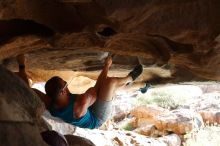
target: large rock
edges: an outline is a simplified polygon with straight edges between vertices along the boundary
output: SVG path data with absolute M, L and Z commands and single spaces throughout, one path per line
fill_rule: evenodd
M 19 122 L 7 121 L 9 122 L 4 121 L 0 121 L 0 140 L 1 146 L 46 146 L 41 137 L 40 132 L 35 122 L 35 124 L 23 121 Z
M 169 135 L 159 138 L 152 138 L 137 134 L 133 132 L 129 132 L 117 130 L 107 131 L 95 130 L 81 129 L 77 128 L 75 134 L 80 136 L 85 137 L 89 139 L 95 144 L 98 146 L 108 145 L 109 146 L 113 146 L 117 145 L 122 146 L 131 145 L 135 145 L 154 146 L 180 146 L 181 142 L 179 137 L 177 135 L 173 134 L 174 135 Z
M 152 118 L 165 112 L 169 112 L 169 110 L 156 106 L 152 105 L 143 105 L 141 106 L 135 107 L 135 108 L 131 110 L 131 115 L 136 117 L 139 118 L 146 118 L 144 119 Z
M 152 138 L 137 134 L 137 133 L 133 132 L 118 130 L 113 129 L 109 130 L 105 130 L 95 129 L 93 130 L 84 128 L 80 128 L 69 125 L 70 126 L 65 126 L 65 122 L 64 122 L 53 117 L 48 117 L 48 115 L 44 115 L 46 120 L 57 132 L 69 135 L 75 135 L 70 138 L 70 139 L 74 144 L 74 141 L 79 141 L 81 144 L 90 142 L 87 140 L 89 140 L 97 146 L 101 146 L 105 145 L 112 146 L 118 145 L 123 146 L 130 145 L 134 145 L 155 146 L 180 146 L 181 141 L 179 137 L 178 136 L 174 134 L 165 136 L 160 138 Z M 82 138 L 73 138 L 76 136 L 80 136 L 86 138 L 84 142 Z
M 171 111 L 155 106 L 152 106 L 147 105 L 143 106 L 140 106 L 132 110 L 131 113 L 136 119 L 136 123 L 135 127 L 137 127 L 136 132 L 148 135 L 153 135 L 155 130 L 152 130 L 152 126 L 150 125 L 155 125 L 156 129 L 164 133 L 165 134 L 168 132 L 173 132 L 177 134 L 184 134 L 192 130 L 192 128 L 198 128 L 204 126 L 203 120 L 200 114 L 199 114 L 188 109 L 179 109 Z
M 142 105 L 144 106 L 139 106 L 135 108 L 132 110 L 131 111 L 131 115 L 135 117 L 136 117 L 136 127 L 141 127 L 146 124 L 154 124 L 155 122 L 156 116 L 160 115 L 160 114 L 169 112 L 169 110 L 159 107 L 155 106 L 147 105 Z
M 200 114 L 197 113 L 187 109 L 176 109 L 178 110 L 174 110 L 167 113 L 163 113 L 159 115 L 155 118 L 155 125 L 159 131 L 168 131 L 173 132 L 177 134 L 186 134 L 184 133 L 189 132 L 194 128 L 199 128 L 204 126 L 203 120 Z
M 95 146 L 91 141 L 85 138 L 79 136 L 71 135 L 65 135 L 65 137 L 69 145 L 70 146 Z
M 156 132 L 156 128 L 155 125 L 151 124 L 145 124 L 145 126 L 142 125 L 134 130 L 133 131 L 139 134 L 147 136 L 154 136 Z
M 0 119 L 2 120 L 17 121 L 22 118 L 31 121 L 29 120 L 37 119 L 41 116 L 45 109 L 43 104 L 40 99 L 23 81 L 15 75 L 12 72 L 8 71 L 1 66 L 0 67 L 1 76 L 0 81 L 2 85 L 0 89 L 1 97 L 2 95 L 1 102 L 2 104 L 0 113 L 1 117 Z M 7 113 L 3 111 L 6 110 L 7 108 Z
M 65 122 L 59 118 L 55 117 L 54 117 L 47 111 L 45 111 L 42 116 L 45 121 L 50 128 L 51 130 L 58 131 L 59 133 L 64 135 L 69 134 L 73 134 L 75 131 L 75 126 L 72 125 Z
M 0 89 L 0 142 L 2 146 L 28 146 L 32 145 L 39 146 L 43 146 L 46 144 L 42 140 L 39 129 L 38 124 L 39 119 L 40 121 L 40 116 L 44 109 L 43 103 L 40 100 L 30 89 L 24 82 L 11 72 L 6 70 L 0 65 L 0 72 L 1 76 L 0 81 L 1 86 Z
M 197 112 L 200 113 L 205 123 L 206 122 L 211 124 L 218 123 L 219 125 L 220 121 L 220 93 L 216 92 L 212 92 L 214 93 L 207 93 L 202 95 L 198 97 L 193 99 L 189 99 L 185 107 L 193 109 Z

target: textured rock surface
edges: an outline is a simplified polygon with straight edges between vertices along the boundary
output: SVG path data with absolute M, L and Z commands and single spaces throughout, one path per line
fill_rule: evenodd
M 157 139 L 148 137 L 141 135 L 139 135 L 133 132 L 122 131 L 118 130 L 114 130 L 105 131 L 97 129 L 93 130 L 88 129 L 76 128 L 74 133 L 70 133 L 72 134 L 80 136 L 86 138 L 90 140 L 97 146 L 102 146 L 104 145 L 109 146 L 113 146 L 117 145 L 122 146 L 130 146 L 135 145 L 148 146 L 180 146 L 181 140 L 180 142 L 180 138 L 176 135 L 174 134 L 165 136 Z M 68 131 L 67 127 L 60 127 L 60 128 L 56 130 L 61 133 L 64 131 Z M 49 123 L 52 127 L 56 126 L 56 121 L 51 122 L 51 120 L 50 119 Z M 48 118 L 46 117 L 45 117 L 46 119 Z
M 52 130 L 59 131 L 59 133 L 65 135 L 69 134 L 73 134 L 75 131 L 75 127 L 67 123 L 66 123 L 60 119 L 52 116 L 51 115 L 47 110 L 46 113 L 45 111 L 42 117 L 43 117 L 43 118 L 46 122 L 50 128 Z
M 8 71 L 1 66 L 0 67 L 1 76 L 0 80 L 1 84 L 2 85 L 0 89 L 1 97 L 1 115 L 0 113 L 1 120 L 18 121 L 22 120 L 25 121 L 30 122 L 39 118 L 44 111 L 45 110 L 44 105 L 39 98 L 34 93 L 22 80 L 12 73 L 12 72 Z
M 152 129 L 152 126 L 155 126 L 157 130 L 164 133 L 164 135 L 167 131 L 169 132 L 173 132 L 177 134 L 185 134 L 185 133 L 190 131 L 194 128 L 198 128 L 204 126 L 203 120 L 200 114 L 197 113 L 187 109 L 179 109 L 170 111 L 159 107 L 145 106 L 139 106 L 141 107 L 134 108 L 131 112 L 131 113 L 135 118 L 136 116 L 136 126 L 134 126 L 139 128 L 135 130 L 139 133 L 140 133 L 148 135 L 153 135 L 155 130 Z
M 140 106 L 135 108 L 131 111 L 131 115 L 136 117 L 139 118 L 150 119 L 148 120 L 153 119 L 157 116 L 163 113 L 165 113 L 169 112 L 169 110 L 155 106 L 154 106 L 142 105 L 144 106 Z
M 12 73 L 6 70 L 0 66 L 0 70 L 1 74 L 0 82 L 1 86 L 0 91 L 0 142 L 2 146 L 11 146 L 32 145 L 41 146 L 45 145 L 41 138 L 40 133 L 38 126 L 39 117 L 42 113 L 44 109 L 43 103 L 40 100 L 23 82 Z
M 10 58 L 22 53 L 28 53 L 28 67 L 30 72 L 35 69 L 76 70 L 100 70 L 106 50 L 117 54 L 115 60 L 113 69 L 122 69 L 127 70 L 139 62 L 148 67 L 153 65 L 162 66 L 172 73 L 172 78 L 163 82 L 172 82 L 196 80 L 220 80 L 220 71 L 215 69 L 219 67 L 219 54 L 220 48 L 219 44 L 220 22 L 219 18 L 220 10 L 220 2 L 217 0 L 207 0 L 195 1 L 185 0 L 181 2 L 173 1 L 165 2 L 161 0 L 151 1 L 140 0 L 142 1 L 129 0 L 125 2 L 116 0 L 106 1 L 108 0 L 85 1 L 87 2 L 74 1 L 66 2 L 62 0 L 57 1 L 19 0 L 4 0 L 0 2 L 0 26 L 1 30 L 0 59 Z M 14 69 L 12 60 L 8 59 L 3 62 L 5 65 Z M 104 31 L 106 27 L 112 29 L 112 31 Z M 124 57 L 119 55 L 125 55 Z
M 219 102 L 220 97 L 220 93 L 216 92 L 212 92 L 214 93 L 206 93 L 194 99 L 191 99 L 185 104 L 189 106 L 187 107 L 193 109 L 197 112 L 200 113 L 205 123 L 206 122 L 207 122 L 211 124 L 218 123 L 219 125 L 220 121 L 220 105 L 219 107 L 220 101 Z M 218 87 L 217 90 L 219 89 Z
M 26 122 L 12 122 L 10 121 L 6 122 L 0 121 L 0 141 L 2 146 L 28 146 L 32 145 L 39 146 L 46 146 L 41 137 L 40 134 L 38 127 L 34 124 Z
M 191 111 L 191 110 L 177 109 L 179 110 L 174 110 L 168 113 L 161 114 L 156 117 L 155 122 L 156 122 L 155 125 L 159 131 L 171 131 L 177 134 L 185 134 L 185 133 L 190 131 L 194 128 L 199 128 L 203 126 L 204 126 L 203 120 L 201 116 L 197 113 Z
M 72 146 L 95 146 L 91 141 L 85 138 L 79 136 L 71 135 L 65 135 L 66 140 L 67 140 L 69 145 Z
M 154 136 L 155 132 L 156 134 L 156 129 L 154 125 L 152 124 L 146 124 L 145 122 L 145 126 L 141 125 L 136 125 L 139 127 L 135 129 L 134 132 L 135 132 L 142 135 L 149 136 Z
M 157 139 L 139 135 L 133 132 L 119 131 L 115 130 L 109 131 L 103 131 L 97 130 L 93 131 L 81 129 L 77 129 L 75 134 L 79 135 L 80 136 L 85 137 L 89 139 L 97 145 L 97 146 L 106 145 L 112 146 L 117 145 L 124 146 L 128 145 L 133 146 L 131 145 L 156 146 L 180 146 L 181 142 L 179 137 L 178 136 L 174 134 L 166 136 L 165 136 L 162 138 L 157 138 Z M 94 137 L 94 139 L 92 138 L 90 137 Z M 99 139 L 99 141 L 96 140 Z

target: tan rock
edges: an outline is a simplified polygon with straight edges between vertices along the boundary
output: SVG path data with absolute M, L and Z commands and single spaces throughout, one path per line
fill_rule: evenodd
M 136 118 L 135 121 L 135 127 L 143 127 L 147 125 L 152 124 L 154 123 L 154 119 L 152 118 L 153 119 L 147 118 L 149 119 L 143 118 Z
M 155 118 L 157 116 L 163 113 L 164 112 L 170 112 L 167 110 L 156 106 L 149 105 L 145 105 L 137 107 L 130 111 L 131 115 L 135 117 L 135 121 L 134 126 L 136 128 L 136 132 L 139 133 L 143 133 L 145 135 L 151 135 L 151 131 L 148 126 L 150 125 L 154 125 L 156 123 Z
M 207 93 L 200 96 L 195 99 L 189 99 L 192 100 L 188 103 L 187 103 L 190 108 L 193 109 L 199 113 L 200 113 L 205 123 L 206 122 L 207 122 L 211 124 L 217 123 L 220 124 L 220 93 L 218 92 L 214 92 L 210 93 Z
M 146 128 L 148 124 L 153 124 L 158 130 L 163 132 L 170 131 L 171 131 L 177 134 L 183 134 L 187 132 L 188 131 L 192 130 L 193 127 L 200 127 L 204 124 L 201 116 L 198 114 L 187 109 L 180 109 L 171 111 L 158 107 L 154 106 L 144 105 L 145 106 L 140 106 L 132 110 L 130 114 L 136 117 L 136 121 L 135 126 L 141 128 L 136 130 L 138 131 L 136 132 L 140 133 L 144 131 L 143 129 L 145 129 L 145 133 L 149 135 L 150 133 L 148 128 Z M 141 127 L 146 127 L 144 128 Z
M 220 124 L 220 111 L 199 111 L 199 112 L 201 115 L 204 121 L 205 122 L 210 124 L 214 124 L 215 123 Z
M 165 113 L 169 111 L 169 110 L 159 107 L 150 105 L 145 105 L 137 107 L 132 110 L 131 111 L 131 115 L 135 117 L 140 119 L 141 118 L 147 119 L 151 120 L 152 119 L 156 116 L 162 114 L 160 113 Z
M 150 126 L 150 124 L 142 127 L 140 127 L 134 130 L 133 131 L 139 134 L 147 136 L 151 136 L 155 134 L 155 130 L 156 130 L 155 126 L 151 124 Z
M 192 110 L 184 109 L 177 109 L 179 110 L 174 110 L 167 113 L 163 113 L 159 115 L 155 118 L 155 125 L 159 131 L 171 131 L 177 134 L 183 134 L 191 130 L 194 128 L 202 127 L 204 124 L 201 116 L 200 115 L 200 114 L 190 111 Z

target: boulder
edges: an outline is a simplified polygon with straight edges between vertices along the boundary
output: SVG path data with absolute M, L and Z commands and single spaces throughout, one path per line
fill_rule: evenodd
M 55 117 L 52 116 L 49 112 L 50 111 L 45 111 L 42 116 L 42 117 L 50 128 L 52 130 L 59 132 L 59 133 L 64 135 L 69 134 L 73 134 L 75 131 L 75 126 L 72 125 L 63 121 L 62 119 Z
M 203 110 L 205 111 L 199 111 L 199 112 L 201 115 L 205 123 L 210 124 L 220 124 L 220 111 L 209 111 L 205 110 L 207 111 Z
M 169 110 L 156 106 L 150 105 L 141 105 L 143 106 L 139 106 L 131 110 L 131 115 L 135 117 L 136 117 L 136 125 L 137 127 L 141 127 L 142 125 L 151 123 L 155 123 L 155 121 L 154 121 L 156 116 L 160 115 L 160 114 L 169 112 Z
M 170 111 L 168 110 L 157 106 L 149 105 L 141 105 L 143 106 L 139 106 L 135 108 L 132 110 L 131 111 L 131 115 L 137 118 L 142 118 L 149 119 L 161 114 L 161 113 L 168 112 Z
M 0 140 L 1 146 L 46 146 L 46 145 L 42 139 L 37 125 L 36 124 L 23 121 L 19 122 L 7 121 L 0 121 Z
M 154 136 L 155 134 L 156 128 L 153 124 L 149 124 L 144 126 L 139 127 L 132 131 L 142 135 L 149 136 Z
M 132 110 L 131 113 L 136 119 L 136 124 L 134 125 L 138 128 L 137 131 L 141 133 L 141 131 L 146 130 L 146 133 L 150 134 L 149 131 L 150 131 L 147 127 L 151 125 L 155 126 L 157 130 L 161 131 L 162 133 L 173 132 L 177 134 L 184 134 L 187 132 L 192 130 L 192 128 L 198 128 L 204 126 L 203 120 L 200 114 L 199 114 L 188 109 L 179 109 L 171 111 L 156 106 L 144 105 L 145 106 L 140 106 Z
M 79 136 L 71 135 L 65 135 L 65 137 L 69 145 L 70 146 L 95 146 L 91 141 L 85 138 Z
M 203 120 L 200 114 L 197 113 L 187 109 L 178 109 L 165 113 L 163 113 L 155 117 L 155 125 L 158 130 L 163 131 L 168 131 L 173 132 L 177 134 L 185 134 L 185 133 L 190 131 L 194 128 L 199 128 L 204 126 Z
M 179 136 L 175 135 L 176 134 L 168 135 L 163 137 L 157 138 L 153 138 L 137 134 L 138 133 L 125 131 L 117 130 L 106 131 L 98 130 L 93 130 L 77 128 L 75 134 L 76 135 L 90 139 L 96 146 L 101 146 L 106 145 L 111 146 L 120 145 L 118 146 L 135 145 L 154 146 L 180 146 L 181 142 Z
M 0 142 L 2 146 L 28 146 L 32 145 L 39 146 L 44 146 L 45 144 L 41 138 L 38 123 L 41 114 L 44 109 L 43 103 L 40 100 L 30 89 L 24 82 L 11 72 L 0 66 L 0 72 L 1 76 L 0 81 L 1 86 L 0 89 Z
M 158 138 L 168 144 L 168 146 L 180 146 L 181 144 L 181 140 L 179 136 L 175 134 L 170 134 L 172 135 L 168 135 L 163 137 Z
M 191 99 L 191 103 L 188 104 L 191 109 L 193 109 L 199 113 L 200 113 L 205 123 L 206 122 L 212 124 L 216 123 L 220 124 L 220 93 L 216 92 L 212 92 L 214 93 L 207 93 L 200 96 L 195 100 L 193 99 Z

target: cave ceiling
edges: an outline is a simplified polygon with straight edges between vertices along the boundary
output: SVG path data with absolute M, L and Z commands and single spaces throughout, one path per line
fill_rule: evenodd
M 140 63 L 144 65 L 146 74 L 156 69 L 161 71 L 161 74 L 166 71 L 170 73 L 164 81 L 169 82 L 214 80 L 219 81 L 220 79 L 220 15 L 220 1 L 216 0 L 171 0 L 167 1 L 161 0 L 68 0 L 0 0 L 0 60 L 3 65 L 12 70 L 16 68 L 14 56 L 25 53 L 27 58 L 27 67 L 29 71 L 33 71 L 37 69 L 48 70 L 97 71 L 101 69 L 105 58 L 109 52 L 116 54 L 113 58 L 113 71 L 126 71 L 133 68 L 136 64 Z M 162 76 L 157 72 L 157 76 Z

